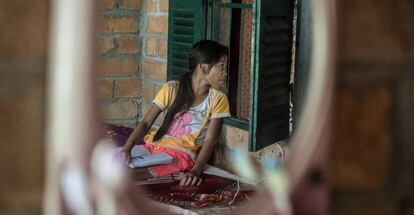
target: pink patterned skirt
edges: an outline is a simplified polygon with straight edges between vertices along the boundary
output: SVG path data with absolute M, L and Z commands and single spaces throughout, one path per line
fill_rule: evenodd
M 170 155 L 175 158 L 174 159 L 170 164 L 167 164 L 152 166 L 148 168 L 150 173 L 155 177 L 165 176 L 170 174 L 172 173 L 190 170 L 193 166 L 194 162 L 190 155 L 184 152 L 182 152 L 178 150 L 166 147 L 154 145 L 152 144 L 144 144 L 141 146 L 143 146 L 151 153 L 165 153 Z

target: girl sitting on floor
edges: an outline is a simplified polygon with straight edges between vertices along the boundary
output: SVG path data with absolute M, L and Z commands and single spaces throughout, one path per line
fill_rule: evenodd
M 142 121 L 136 127 L 124 145 L 123 150 L 127 162 L 129 162 L 134 147 L 144 147 L 150 154 L 163 153 L 167 154 L 173 158 L 172 163 L 134 169 L 134 174 L 142 178 L 147 178 L 163 176 L 176 172 L 185 172 L 180 178 L 180 185 L 187 186 L 200 185 L 202 181 L 200 175 L 210 156 L 217 141 L 221 126 L 222 118 L 230 116 L 227 96 L 218 90 L 226 81 L 227 73 L 228 48 L 214 41 L 203 40 L 194 44 L 189 54 L 189 70 L 177 81 L 170 81 L 164 84 L 156 96 L 151 107 Z M 160 128 L 155 131 L 149 131 L 160 112 L 164 112 L 164 120 Z

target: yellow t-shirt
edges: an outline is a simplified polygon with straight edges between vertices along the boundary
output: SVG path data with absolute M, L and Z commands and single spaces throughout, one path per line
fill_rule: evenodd
M 204 140 L 210 120 L 216 118 L 222 118 L 230 116 L 228 99 L 226 95 L 220 91 L 213 88 L 210 88 L 207 96 L 203 102 L 197 105 L 192 107 L 187 111 L 181 114 L 177 114 L 175 119 L 170 126 L 170 128 L 162 138 L 156 142 L 153 142 L 153 138 L 156 132 L 157 131 L 152 131 L 144 137 L 144 141 L 150 144 L 154 144 L 166 147 L 170 147 L 188 153 L 194 158 L 195 154 L 201 146 Z M 178 81 L 170 81 L 163 85 L 153 101 L 152 103 L 156 105 L 165 113 L 174 100 L 178 89 Z

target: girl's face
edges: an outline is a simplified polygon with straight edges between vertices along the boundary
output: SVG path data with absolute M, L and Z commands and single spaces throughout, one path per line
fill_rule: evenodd
M 213 65 L 211 69 L 207 75 L 207 79 L 208 79 L 211 86 L 217 89 L 218 89 L 222 86 L 223 86 L 226 81 L 227 75 L 227 56 L 222 56 L 224 57 L 220 58 L 219 62 L 214 65 Z

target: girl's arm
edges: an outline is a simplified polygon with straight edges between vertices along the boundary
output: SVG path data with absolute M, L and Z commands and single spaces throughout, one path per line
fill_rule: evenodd
M 187 186 L 200 185 L 202 181 L 200 177 L 201 173 L 208 161 L 214 148 L 217 141 L 221 126 L 222 119 L 217 118 L 211 120 L 200 152 L 198 156 L 195 164 L 192 169 L 181 177 L 180 184 L 182 186 Z
M 127 153 L 127 155 L 129 155 L 131 150 L 135 144 L 139 141 L 143 139 L 143 138 L 147 133 L 151 127 L 153 123 L 160 113 L 161 112 L 160 108 L 156 105 L 153 104 L 150 109 L 146 114 L 143 120 L 136 126 L 134 130 L 128 138 L 126 142 L 123 147 L 124 147 L 124 149 Z

